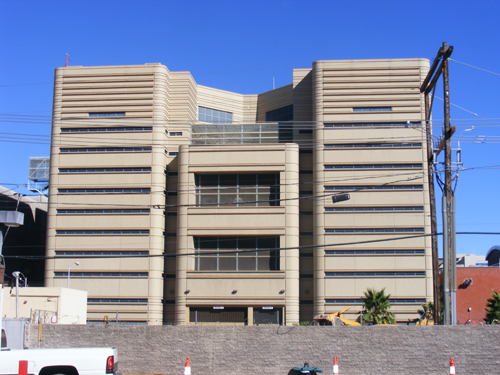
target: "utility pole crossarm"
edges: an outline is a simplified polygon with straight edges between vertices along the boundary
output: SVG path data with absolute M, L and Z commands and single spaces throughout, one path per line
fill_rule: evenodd
M 444 46 L 440 48 L 428 73 L 420 88 L 420 92 L 428 94 L 432 89 L 434 87 L 442 72 L 443 67 L 444 63 L 451 55 L 453 51 L 453 45 L 444 50 Z M 441 63 L 438 69 L 435 68 L 441 59 Z
M 422 93 L 427 90 L 427 86 L 434 73 L 439 62 L 444 53 L 444 50 L 442 46 L 438 51 L 436 56 L 430 69 L 428 73 L 421 86 L 420 91 Z M 439 73 L 437 74 L 440 74 L 440 70 Z
M 444 138 L 441 141 L 437 149 L 435 156 L 437 159 L 437 157 L 444 148 L 447 140 L 448 140 L 452 137 L 456 130 L 456 129 L 453 125 L 451 128 L 447 130 L 444 134 Z

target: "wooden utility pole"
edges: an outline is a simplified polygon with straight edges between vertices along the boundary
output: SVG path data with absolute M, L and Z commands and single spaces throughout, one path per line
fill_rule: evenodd
M 424 94 L 425 102 L 425 112 L 427 143 L 428 175 L 431 216 L 432 248 L 433 280 L 434 304 L 434 319 L 438 324 L 441 319 L 441 306 L 438 255 L 437 222 L 436 215 L 436 207 L 434 181 L 434 160 L 442 149 L 446 147 L 446 138 L 448 141 L 448 147 L 450 154 L 450 163 L 451 161 L 451 150 L 449 146 L 449 139 L 455 130 L 450 128 L 449 111 L 448 59 L 453 50 L 452 46 L 448 47 L 446 42 L 443 46 L 439 49 L 431 67 L 419 91 Z M 442 73 L 446 76 L 445 83 L 445 121 L 444 138 L 434 156 L 434 152 L 432 138 L 431 113 L 437 81 Z M 446 170 L 449 170 L 451 175 L 451 163 L 447 165 Z M 451 177 L 449 180 L 449 187 L 451 192 Z M 443 280 L 447 277 L 445 273 Z M 444 310 L 449 312 L 449 308 Z M 451 211 L 448 208 L 447 212 Z

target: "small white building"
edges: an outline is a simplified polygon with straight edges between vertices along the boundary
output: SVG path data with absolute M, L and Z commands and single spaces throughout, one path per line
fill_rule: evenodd
M 25 318 L 34 323 L 40 322 L 44 324 L 52 323 L 65 324 L 86 324 L 87 316 L 87 291 L 56 287 L 23 287 L 18 289 L 19 293 L 18 299 L 16 296 L 16 287 L 12 288 L 4 288 L 3 303 L 3 317 L 8 319 L 11 318 L 16 318 L 16 301 L 18 301 L 18 318 Z

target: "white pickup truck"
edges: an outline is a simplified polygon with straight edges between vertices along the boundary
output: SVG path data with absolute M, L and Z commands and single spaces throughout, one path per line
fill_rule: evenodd
M 13 375 L 18 374 L 20 361 L 27 361 L 28 366 L 27 371 L 27 375 L 53 375 L 57 374 L 74 375 L 101 375 L 110 374 L 117 375 L 117 348 L 71 348 L 39 349 L 11 350 L 7 348 L 4 331 L 2 329 L 2 347 L 0 351 L 0 375 Z

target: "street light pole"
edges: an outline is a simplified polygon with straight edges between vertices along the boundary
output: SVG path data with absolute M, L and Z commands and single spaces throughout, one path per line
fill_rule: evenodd
M 75 262 L 73 263 L 68 266 L 67 282 L 67 286 L 68 290 L 70 286 L 70 269 L 73 264 L 76 264 L 74 265 L 79 266 L 80 263 L 79 262 Z
M 18 271 L 16 271 L 12 273 L 12 276 L 15 277 L 16 281 L 16 313 L 15 318 L 17 319 L 19 316 L 19 282 L 20 272 Z

